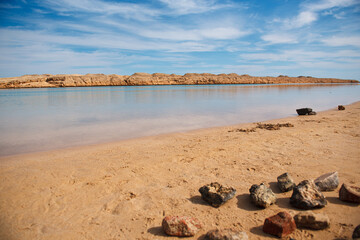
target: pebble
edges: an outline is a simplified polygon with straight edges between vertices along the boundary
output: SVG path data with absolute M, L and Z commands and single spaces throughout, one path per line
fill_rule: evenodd
M 266 218 L 263 227 L 263 231 L 272 235 L 277 236 L 281 238 L 286 236 L 290 234 L 295 231 L 296 227 L 296 226 L 295 222 L 293 218 L 289 213 L 284 211 L 285 212 L 280 212 L 277 214 L 268 218 Z
M 294 187 L 292 195 L 290 199 L 290 204 L 297 208 L 306 210 L 325 207 L 327 203 L 327 202 L 324 196 L 315 184 L 313 180 L 305 180 L 301 182 L 295 187 Z
M 236 193 L 236 189 L 229 187 L 222 186 L 222 185 L 216 182 L 215 182 L 205 185 L 198 190 L 201 194 L 203 200 L 204 200 L 214 207 L 218 207 L 222 205 L 226 202 L 234 197 Z
M 287 192 L 293 189 L 296 185 L 291 177 L 288 173 L 285 173 L 277 177 L 277 181 L 279 189 L 283 192 Z
M 327 229 L 330 225 L 330 221 L 328 216 L 324 214 L 319 213 L 315 213 L 311 211 L 304 211 L 306 212 L 301 212 L 295 215 L 294 219 L 298 228 L 305 228 L 317 230 Z
M 319 187 L 320 191 L 332 191 L 336 189 L 338 187 L 339 183 L 338 172 L 330 172 L 332 173 L 327 173 L 319 177 L 314 181 L 317 186 Z
M 259 185 L 255 184 L 251 186 L 251 187 L 249 190 L 251 199 L 254 204 L 259 207 L 266 208 L 275 203 L 277 199 L 276 196 L 271 189 L 264 185 L 266 184 L 262 183 Z
M 348 202 L 359 203 L 360 203 L 360 188 L 355 186 L 351 186 L 346 184 L 342 184 L 342 185 L 339 192 L 339 196 L 340 200 Z
M 235 231 L 231 229 L 225 229 L 221 230 L 215 229 L 217 230 L 210 230 L 205 236 L 204 240 L 248 240 L 248 235 L 244 232 Z
M 198 219 L 186 216 L 167 216 L 163 219 L 162 223 L 162 227 L 164 231 L 167 235 L 173 236 L 186 237 L 193 236 L 201 229 L 201 225 Z

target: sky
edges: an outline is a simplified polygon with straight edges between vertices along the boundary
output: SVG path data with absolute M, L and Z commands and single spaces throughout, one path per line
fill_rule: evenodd
M 130 75 L 136 72 L 180 74 L 191 73 L 227 73 L 248 74 L 254 76 L 276 76 L 280 75 L 299 76 L 329 77 L 360 80 L 360 0 L 233 0 L 131 0 L 127 1 L 111 0 L 0 0 L 0 77 L 11 77 L 29 74 L 79 74 L 96 73 Z

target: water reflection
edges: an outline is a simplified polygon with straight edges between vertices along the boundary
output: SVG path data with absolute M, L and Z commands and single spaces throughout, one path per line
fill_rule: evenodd
M 349 84 L 318 84 L 282 85 L 221 85 L 118 87 L 61 88 L 53 89 L 18 89 L 0 90 L 0 133 L 2 137 L 0 141 L 0 155 L 5 155 L 35 151 L 40 151 L 77 145 L 97 143 L 157 134 L 254 121 L 263 121 L 268 119 L 285 117 L 295 115 L 295 109 L 299 107 L 312 107 L 317 111 L 335 107 L 339 104 L 347 104 L 360 100 L 359 85 Z

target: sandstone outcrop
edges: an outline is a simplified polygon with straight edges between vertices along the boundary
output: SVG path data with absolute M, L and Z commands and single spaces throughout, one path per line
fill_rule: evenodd
M 204 73 L 200 74 L 196 73 L 188 73 L 184 75 L 157 73 L 152 74 L 146 73 L 135 73 L 130 76 L 113 74 L 109 75 L 101 74 L 94 74 L 78 75 L 80 74 L 68 75 L 63 74 L 55 75 L 46 74 L 40 75 L 25 75 L 20 77 L 0 78 L 0 88 L 30 88 L 53 87 L 74 87 L 97 86 L 125 86 L 160 85 L 192 85 L 215 84 L 266 84 L 289 83 L 360 83 L 356 80 L 344 80 L 332 78 L 295 77 L 282 76 L 276 77 L 257 77 L 246 75 L 239 75 L 234 73 L 228 74 L 217 74 Z

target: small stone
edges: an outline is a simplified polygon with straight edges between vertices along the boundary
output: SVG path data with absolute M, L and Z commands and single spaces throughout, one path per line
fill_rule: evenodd
M 205 236 L 204 240 L 248 240 L 248 237 L 246 233 L 245 232 L 241 232 L 235 231 L 231 229 L 224 229 L 222 230 L 210 230 Z
M 312 113 L 312 109 L 310 108 L 302 108 L 300 109 L 296 109 L 296 111 L 298 114 L 299 115 L 306 115 L 310 113 L 311 111 Z
M 251 186 L 251 187 L 249 190 L 251 199 L 255 204 L 256 206 L 264 208 L 268 207 L 272 204 L 276 202 L 277 199 L 276 196 L 271 189 L 264 185 L 266 184 L 262 183 L 259 185 L 255 184 Z
M 296 225 L 294 220 L 292 216 L 287 212 L 279 212 L 279 213 L 275 215 L 265 219 L 265 221 L 263 227 L 263 231 L 266 233 L 277 236 L 281 238 L 290 234 L 296 229 Z
M 354 230 L 353 235 L 352 233 L 352 238 L 355 239 L 360 239 L 360 225 L 358 225 Z
M 214 207 L 218 207 L 220 206 L 235 196 L 236 192 L 235 188 L 230 187 L 226 187 L 216 182 L 212 183 L 204 186 L 199 189 L 200 194 L 201 192 L 202 199 L 209 203 L 210 204 Z
M 309 115 L 314 115 L 318 114 L 314 111 L 312 111 L 307 114 Z
M 342 105 L 338 105 L 338 110 L 345 110 L 345 107 Z
M 360 188 L 355 186 L 350 186 L 346 184 L 342 184 L 342 185 L 339 192 L 339 196 L 340 200 L 348 202 L 359 203 L 360 203 Z
M 184 216 L 167 216 L 163 219 L 162 223 L 162 227 L 164 231 L 167 235 L 184 237 L 193 236 L 201 229 L 201 225 L 198 219 L 190 217 Z
M 331 172 L 333 173 L 328 173 L 323 175 L 319 177 L 314 181 L 317 186 L 319 187 L 320 191 L 331 191 L 335 190 L 338 186 L 339 185 L 338 172 Z
M 307 210 L 316 208 L 320 208 L 324 207 L 327 203 L 327 202 L 323 194 L 320 192 L 318 188 L 315 184 L 313 180 L 305 180 L 301 182 L 295 187 L 294 187 L 292 195 L 290 199 L 290 204 L 298 208 Z
M 277 177 L 278 185 L 279 189 L 283 192 L 287 192 L 293 189 L 296 185 L 291 177 L 288 173 L 285 173 Z
M 294 219 L 298 228 L 305 228 L 317 230 L 321 230 L 329 227 L 330 223 L 330 221 L 327 215 L 318 213 L 317 214 L 312 212 L 313 211 L 304 211 L 306 212 L 301 212 L 295 215 Z

